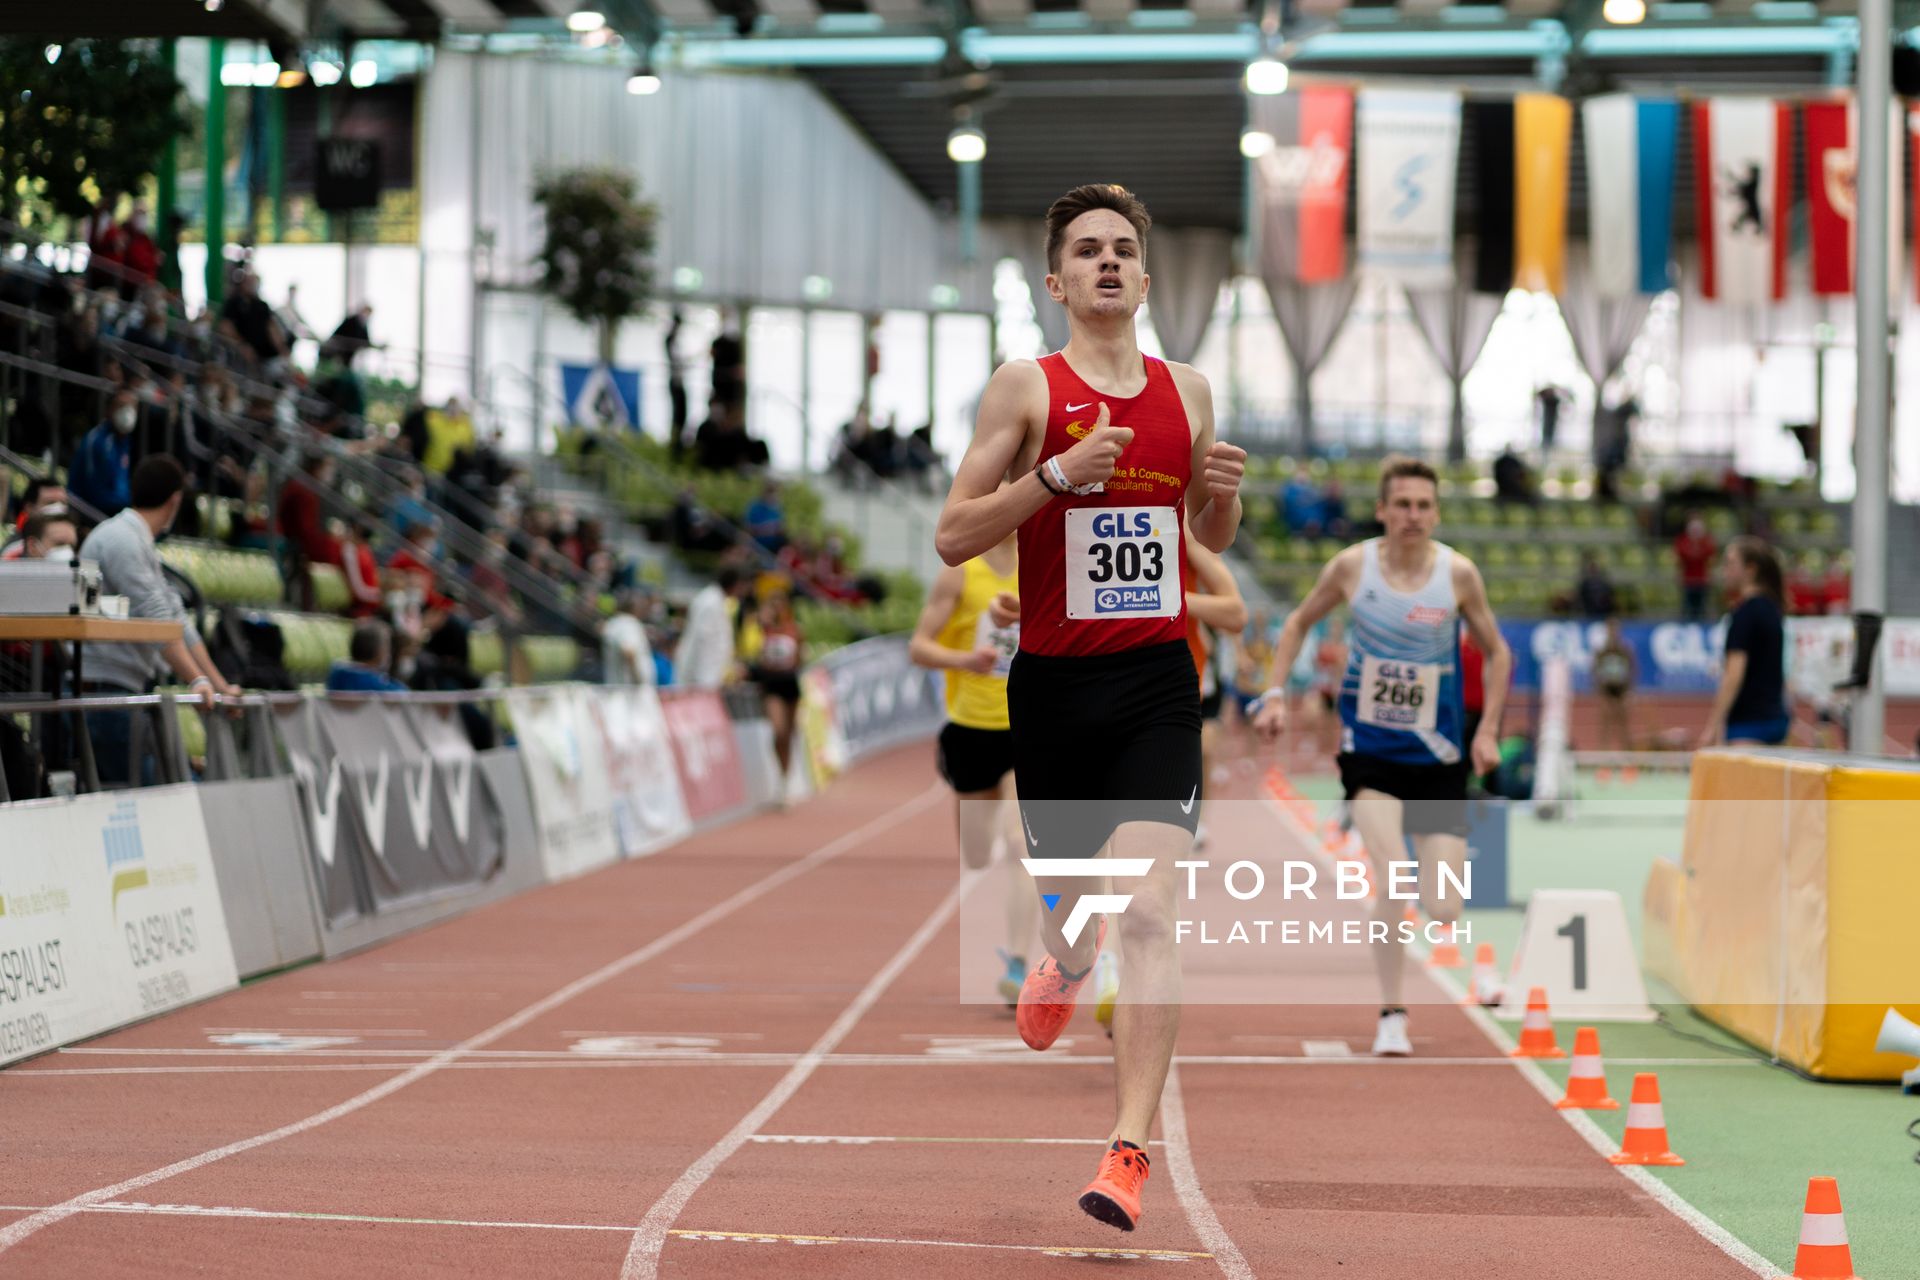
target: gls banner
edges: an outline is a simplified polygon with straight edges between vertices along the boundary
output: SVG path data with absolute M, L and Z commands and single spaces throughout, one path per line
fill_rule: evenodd
M 1674 622 L 1622 624 L 1622 636 L 1635 658 L 1637 692 L 1669 694 L 1711 694 L 1718 685 L 1725 630 L 1723 621 L 1712 625 Z M 1514 655 L 1513 689 L 1537 692 L 1544 662 L 1558 655 L 1568 659 L 1576 693 L 1592 693 L 1592 657 L 1605 643 L 1605 624 L 1585 622 L 1503 622 L 1500 628 Z M 1786 673 L 1794 691 L 1804 697 L 1824 697 L 1850 670 L 1852 658 L 1852 622 L 1844 617 L 1796 617 L 1787 619 Z M 1920 696 L 1920 619 L 1888 619 L 1880 645 L 1881 670 L 1887 694 L 1899 697 Z
M 689 817 L 696 823 L 739 808 L 747 803 L 746 779 L 732 725 L 722 697 L 715 691 L 668 691 L 660 700 L 672 747 L 679 785 Z
M 307 807 L 313 848 L 332 913 L 342 859 L 360 875 L 373 910 L 414 900 L 451 888 L 480 884 L 499 872 L 504 856 L 504 819 L 453 708 L 412 706 L 369 700 L 313 699 L 280 712 L 278 723 Z
M 16 1060 L 231 989 L 239 982 L 198 796 L 190 786 L 84 796 L 73 801 L 0 806 L 0 1063 Z
M 622 857 L 633 857 L 656 850 L 686 835 L 691 825 L 678 783 L 670 732 L 658 693 L 652 687 L 610 687 L 594 690 L 588 705 L 600 737 L 612 799 L 614 834 Z

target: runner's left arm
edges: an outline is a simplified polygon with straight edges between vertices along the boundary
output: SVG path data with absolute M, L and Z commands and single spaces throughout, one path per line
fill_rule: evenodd
M 1213 552 L 1224 552 L 1235 540 L 1243 509 L 1238 493 L 1247 455 L 1244 449 L 1215 439 L 1213 403 L 1207 379 L 1189 366 L 1169 364 L 1191 420 L 1198 423 L 1193 444 L 1190 489 L 1199 488 L 1197 503 L 1189 501 L 1187 512 L 1188 524 L 1196 542 Z
M 1195 589 L 1186 593 L 1187 611 L 1201 622 L 1222 632 L 1237 634 L 1247 626 L 1248 611 L 1232 572 L 1220 556 L 1194 541 L 1190 541 L 1187 553 L 1194 572 Z
M 1476 645 L 1484 655 L 1483 712 L 1478 736 L 1489 741 L 1493 762 L 1478 770 L 1486 773 L 1498 763 L 1498 732 L 1511 678 L 1513 662 L 1512 654 L 1501 633 L 1487 598 L 1484 581 L 1477 567 L 1465 557 L 1455 555 L 1454 562 L 1455 592 L 1459 610 Z M 1476 756 L 1475 744 L 1469 743 L 1468 751 Z M 1474 764 L 1479 767 L 1482 763 L 1477 757 Z

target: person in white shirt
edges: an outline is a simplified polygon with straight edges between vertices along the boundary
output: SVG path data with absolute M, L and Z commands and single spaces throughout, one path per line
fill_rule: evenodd
M 621 592 L 618 611 L 602 627 L 602 651 L 603 683 L 610 685 L 651 685 L 655 683 L 654 661 L 642 618 L 650 609 L 646 594 L 636 589 Z
M 740 570 L 732 565 L 719 570 L 716 581 L 695 594 L 690 604 L 686 623 L 674 655 L 675 684 L 681 687 L 718 689 L 729 680 L 735 665 L 734 618 L 728 602 L 744 598 L 750 585 Z

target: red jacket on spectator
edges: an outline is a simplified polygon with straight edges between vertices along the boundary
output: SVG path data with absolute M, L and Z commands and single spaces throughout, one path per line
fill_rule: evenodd
M 297 474 L 282 487 L 278 501 L 277 522 L 278 532 L 294 544 L 310 564 L 339 564 L 341 556 L 339 541 L 326 531 L 318 496 L 307 483 L 304 475 Z
M 356 618 L 368 618 L 377 615 L 383 603 L 379 567 L 371 546 L 367 543 L 348 541 L 341 545 L 341 567 L 350 592 L 349 615 Z
M 452 609 L 452 601 L 440 593 L 434 585 L 436 571 L 433 565 L 415 555 L 411 546 L 405 546 L 389 560 L 388 568 L 397 573 L 409 573 L 423 576 L 425 584 L 424 595 L 424 605 L 429 608 Z
M 1696 539 L 1683 532 L 1676 539 L 1673 545 L 1679 563 L 1682 586 L 1697 587 L 1710 585 L 1711 571 L 1718 548 L 1711 534 L 1704 533 Z

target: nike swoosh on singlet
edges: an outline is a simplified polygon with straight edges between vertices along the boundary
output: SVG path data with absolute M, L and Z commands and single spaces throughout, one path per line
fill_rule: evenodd
M 1092 402 L 1088 402 L 1078 405 L 1068 404 L 1064 406 L 1066 412 L 1074 412 L 1082 410 L 1091 406 Z

